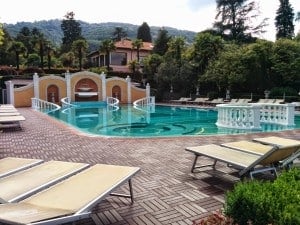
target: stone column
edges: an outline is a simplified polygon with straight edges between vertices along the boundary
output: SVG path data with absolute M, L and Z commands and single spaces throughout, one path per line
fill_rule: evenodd
M 147 83 L 146 88 L 146 98 L 149 98 L 150 96 L 150 87 L 149 83 Z
M 71 98 L 71 76 L 68 70 L 65 74 L 66 86 L 67 97 L 69 102 L 70 103 L 72 99 Z
M 128 75 L 126 79 L 127 83 L 127 93 L 128 97 L 127 101 L 129 101 L 126 103 L 131 104 L 132 102 L 132 101 L 131 97 L 132 99 L 131 94 L 131 79 Z
M 6 81 L 5 83 L 6 87 L 6 91 L 7 99 L 6 98 L 7 104 L 11 104 L 14 105 L 14 86 L 12 82 L 13 81 Z
M 106 101 L 107 94 L 106 93 L 106 73 L 105 75 L 103 71 L 100 76 L 101 77 L 102 87 L 102 101 Z
M 39 99 L 39 77 L 37 73 L 34 73 L 33 77 L 34 89 L 34 98 L 35 98 Z
M 286 125 L 289 126 L 294 126 L 295 124 L 294 120 L 295 116 L 295 105 L 290 103 L 289 103 L 287 104 L 286 105 L 286 110 L 287 108 L 286 113 L 287 113 L 286 118 L 287 122 L 286 120 Z

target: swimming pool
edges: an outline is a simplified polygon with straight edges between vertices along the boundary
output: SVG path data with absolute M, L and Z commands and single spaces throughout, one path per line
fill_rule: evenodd
M 136 108 L 131 105 L 122 105 L 118 107 L 114 107 L 108 106 L 104 103 L 96 103 L 87 102 L 83 103 L 74 103 L 75 106 L 48 113 L 48 115 L 53 117 L 81 131 L 90 135 L 114 136 L 125 137 L 165 137 L 188 136 L 205 135 L 228 134 L 236 134 L 254 132 L 261 132 L 276 131 L 292 129 L 300 129 L 300 116 L 295 117 L 296 127 L 288 127 L 280 125 L 267 124 L 263 124 L 262 129 L 253 131 L 245 130 L 217 128 L 216 123 L 217 117 L 217 111 L 213 109 L 209 109 L 194 107 L 185 107 L 157 105 L 150 108 Z

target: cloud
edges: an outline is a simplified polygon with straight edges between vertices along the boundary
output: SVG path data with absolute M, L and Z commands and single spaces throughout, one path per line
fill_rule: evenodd
M 187 3 L 188 7 L 193 11 L 197 11 L 201 9 L 202 8 L 209 7 L 213 5 L 216 5 L 216 2 L 212 0 L 188 0 Z

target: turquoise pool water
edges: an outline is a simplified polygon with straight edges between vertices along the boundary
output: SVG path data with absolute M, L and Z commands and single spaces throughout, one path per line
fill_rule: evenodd
M 159 137 L 186 136 L 205 135 L 228 134 L 234 134 L 254 132 L 261 132 L 276 131 L 292 129 L 300 129 L 300 116 L 295 117 L 296 127 L 289 127 L 277 125 L 264 124 L 261 131 L 251 131 L 219 128 L 215 125 L 217 118 L 217 111 L 210 109 L 187 107 L 164 106 L 160 105 L 150 108 L 137 109 L 130 105 L 122 105 L 118 107 L 110 107 L 103 103 L 76 103 L 75 107 L 68 108 L 53 112 L 47 114 L 85 133 L 92 135 L 117 136 L 122 137 Z

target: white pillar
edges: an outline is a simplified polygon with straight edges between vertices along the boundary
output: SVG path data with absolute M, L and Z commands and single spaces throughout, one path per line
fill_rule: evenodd
M 7 104 L 11 104 L 14 105 L 14 86 L 12 81 L 7 81 L 5 82 L 6 86 L 6 88 L 7 92 L 6 90 L 7 97 L 6 102 L 7 100 Z
M 34 98 L 35 98 L 39 99 L 39 77 L 37 73 L 34 73 L 33 77 L 34 89 Z
M 261 129 L 260 122 L 260 108 L 262 107 L 254 105 L 253 107 L 252 105 L 253 113 L 253 129 Z
M 286 118 L 287 122 L 286 120 L 287 124 L 285 125 L 289 126 L 293 126 L 295 125 L 294 121 L 295 113 L 295 105 L 290 103 L 288 103 L 286 107 L 287 107 L 286 113 L 287 113 L 286 117 L 287 119 Z
M 106 101 L 107 96 L 106 91 L 106 73 L 105 75 L 103 71 L 100 76 L 101 77 L 102 85 L 102 101 Z
M 146 97 L 149 98 L 150 96 L 150 87 L 149 83 L 147 83 L 146 88 Z
M 128 100 L 127 98 L 128 104 L 132 103 L 131 94 L 131 79 L 128 75 L 126 79 L 127 83 L 127 90 Z
M 71 76 L 68 70 L 65 74 L 66 86 L 66 92 L 69 103 L 71 102 Z

